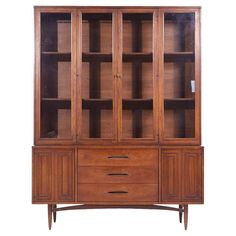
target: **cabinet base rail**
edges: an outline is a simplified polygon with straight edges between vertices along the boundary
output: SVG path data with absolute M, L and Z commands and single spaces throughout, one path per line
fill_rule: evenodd
M 48 224 L 49 230 L 51 230 L 52 224 L 52 217 L 54 222 L 56 222 L 56 216 L 58 211 L 73 210 L 95 209 L 144 209 L 163 210 L 175 211 L 179 212 L 179 222 L 182 223 L 182 215 L 184 212 L 184 226 L 185 230 L 187 230 L 188 220 L 188 205 L 179 205 L 179 207 L 172 207 L 157 205 L 86 205 L 76 205 L 64 207 L 59 207 L 58 208 L 56 204 L 48 204 Z

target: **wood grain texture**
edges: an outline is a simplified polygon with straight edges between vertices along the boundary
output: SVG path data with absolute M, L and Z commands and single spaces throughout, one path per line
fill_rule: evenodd
M 81 166 L 153 166 L 153 167 L 157 166 L 158 160 L 158 151 L 154 150 L 141 150 L 143 151 L 137 150 L 139 151 L 133 150 L 127 150 L 112 149 L 108 150 L 78 150 L 78 164 Z
M 93 184 L 100 183 L 158 183 L 158 169 L 154 167 L 137 167 L 117 166 L 109 166 L 105 167 L 103 166 L 99 167 L 95 166 L 96 167 L 91 167 L 79 166 L 78 169 L 78 183 L 95 183 Z
M 103 201 L 108 202 L 137 201 L 157 201 L 158 199 L 158 190 L 157 185 L 153 184 L 79 184 L 78 187 L 78 200 L 82 202 L 97 201 L 95 202 Z

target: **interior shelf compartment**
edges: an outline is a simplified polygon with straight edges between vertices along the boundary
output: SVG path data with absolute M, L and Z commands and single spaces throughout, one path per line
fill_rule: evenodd
M 195 54 L 192 52 L 165 52 L 164 55 L 164 62 L 194 62 L 195 58 Z
M 192 98 L 165 98 L 164 101 L 164 105 L 165 109 L 194 109 L 195 107 L 195 100 Z
M 123 62 L 131 62 L 133 61 L 138 62 L 136 61 L 141 62 L 152 62 L 153 58 L 151 51 L 150 53 L 137 52 L 133 52 L 131 53 L 123 53 L 122 58 L 123 56 Z
M 41 100 L 43 107 L 43 108 L 48 109 L 53 107 L 55 109 L 71 109 L 71 100 L 66 98 L 42 98 Z
M 58 61 L 71 61 L 71 53 L 69 52 L 62 52 L 46 51 L 42 51 L 42 53 L 41 53 L 43 57 L 50 57 Z
M 97 110 L 95 109 L 111 110 L 112 108 L 112 99 L 82 99 L 82 105 L 83 109 L 93 110 L 93 109 Z
M 153 99 L 122 99 L 122 108 L 125 110 L 139 110 L 137 109 L 144 110 L 151 110 L 153 107 Z
M 112 54 L 110 53 L 93 52 L 92 52 L 85 52 L 87 53 L 82 53 L 82 61 L 84 62 L 97 61 L 108 62 L 112 62 Z

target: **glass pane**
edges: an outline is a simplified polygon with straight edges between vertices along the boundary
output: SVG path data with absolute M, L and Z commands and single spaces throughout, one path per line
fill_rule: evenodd
M 42 13 L 41 16 L 41 138 L 71 138 L 71 15 L 67 13 Z
M 84 13 L 82 16 L 82 110 L 82 138 L 112 138 L 113 104 L 113 92 L 112 59 L 112 13 Z
M 195 24 L 194 13 L 166 13 L 164 17 L 165 21 L 164 26 L 164 47 L 165 51 L 164 58 L 164 118 L 165 138 L 195 138 L 195 63 L 194 61 L 195 57 L 194 50 Z
M 148 13 L 140 14 L 126 13 L 128 14 L 123 14 L 123 42 L 122 71 L 123 75 L 122 76 L 122 138 L 153 138 L 153 64 L 152 45 L 153 41 L 152 37 L 153 27 L 153 15 Z

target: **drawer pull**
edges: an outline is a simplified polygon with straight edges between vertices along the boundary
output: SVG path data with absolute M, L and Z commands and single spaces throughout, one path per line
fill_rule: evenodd
M 126 155 L 113 155 L 109 156 L 106 158 L 113 159 L 118 158 L 116 159 L 122 158 L 126 159 L 129 157 Z
M 127 194 L 129 192 L 125 191 L 110 191 L 107 193 L 112 194 Z
M 128 173 L 109 173 L 106 175 L 111 176 L 128 176 Z

